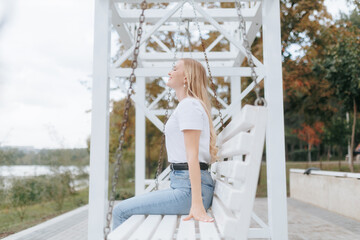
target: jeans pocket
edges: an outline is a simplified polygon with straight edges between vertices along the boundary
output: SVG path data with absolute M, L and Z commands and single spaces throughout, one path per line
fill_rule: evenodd
M 173 170 L 173 176 L 177 179 L 190 179 L 189 176 L 189 171 L 187 170 Z

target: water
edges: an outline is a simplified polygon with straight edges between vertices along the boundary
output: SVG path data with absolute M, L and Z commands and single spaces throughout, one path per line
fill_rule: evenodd
M 89 173 L 89 166 L 80 167 L 74 166 L 61 166 L 56 168 L 54 167 L 43 165 L 12 165 L 10 166 L 0 166 L 0 177 L 3 179 L 1 188 L 8 189 L 11 185 L 11 179 L 14 178 L 29 177 L 33 177 L 45 175 L 51 175 L 57 172 L 61 172 L 70 171 L 74 175 L 78 175 L 84 173 Z M 74 185 L 76 189 L 80 189 L 86 187 L 88 184 L 88 178 L 84 179 L 78 179 L 74 181 Z
M 45 175 L 50 175 L 54 174 L 54 169 L 58 169 L 60 172 L 64 172 L 68 170 L 70 170 L 72 174 L 78 175 L 82 172 L 80 171 L 79 171 L 79 167 L 75 166 L 60 166 L 59 168 L 55 168 L 50 166 L 42 165 L 12 165 L 10 166 L 0 166 L 0 176 L 5 178 L 12 177 L 29 177 Z M 85 166 L 80 168 L 81 169 L 86 173 L 89 173 L 89 166 Z

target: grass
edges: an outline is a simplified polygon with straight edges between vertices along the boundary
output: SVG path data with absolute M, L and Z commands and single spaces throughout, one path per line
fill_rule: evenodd
M 322 162 L 322 167 L 320 168 L 320 162 L 316 161 L 318 162 L 313 162 L 309 164 L 306 162 L 286 162 L 286 182 L 287 194 L 288 198 L 290 196 L 289 183 L 289 169 L 292 168 L 306 169 L 310 167 L 315 167 L 319 168 L 322 170 L 335 171 L 350 172 L 349 166 L 347 162 L 341 161 L 341 165 L 339 169 L 339 162 L 337 161 L 330 161 Z M 260 178 L 259 184 L 257 190 L 256 197 L 267 197 L 267 184 L 266 180 L 267 176 L 266 171 L 266 163 L 262 163 L 261 167 Z M 360 164 L 354 162 L 354 172 L 360 172 Z
M 64 202 L 63 208 L 60 210 L 56 210 L 56 203 L 52 201 L 50 202 L 44 202 L 28 206 L 26 210 L 25 218 L 22 222 L 17 214 L 16 209 L 10 206 L 2 206 L 0 210 L 0 239 L 9 235 L 31 227 L 52 218 L 69 211 L 79 207 L 88 203 L 88 188 L 77 192 L 75 195 L 66 198 Z
M 0 238 L 2 238 L 33 226 L 64 213 L 79 207 L 88 203 L 88 188 L 80 191 L 74 195 L 66 198 L 62 210 L 56 210 L 56 206 L 55 202 L 48 202 L 31 205 L 27 207 L 26 214 L 24 220 L 20 221 L 19 217 L 13 207 L 4 205 L 0 207 Z M 117 189 L 117 199 L 125 199 L 134 196 L 134 182 L 124 181 Z M 289 168 L 296 168 L 305 169 L 309 167 L 319 167 L 320 162 L 313 162 L 307 166 L 307 162 L 286 162 L 286 176 L 287 196 L 289 196 Z M 266 163 L 262 163 L 259 184 L 257 190 L 256 197 L 267 197 L 266 168 Z M 330 162 L 323 162 L 321 169 L 323 170 L 338 171 L 344 171 L 349 172 L 348 164 L 343 161 L 341 162 L 341 166 L 339 169 L 338 161 L 332 161 Z M 360 172 L 360 163 L 354 163 L 354 172 Z

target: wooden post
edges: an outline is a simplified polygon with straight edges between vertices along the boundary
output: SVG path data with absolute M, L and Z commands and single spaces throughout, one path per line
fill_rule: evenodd
M 93 74 L 92 97 L 92 111 L 91 134 L 90 161 L 89 192 L 88 238 L 88 240 L 98 240 L 103 238 L 103 229 L 105 225 L 105 217 L 108 206 L 108 169 L 109 135 L 109 69 L 110 47 L 110 0 L 95 0 L 94 44 L 93 61 Z
M 284 124 L 283 95 L 282 70 L 281 47 L 280 22 L 280 11 L 279 0 L 267 0 L 262 2 L 263 6 L 262 10 L 263 22 L 263 50 L 265 70 L 265 77 L 264 81 L 265 87 L 265 96 L 267 101 L 268 113 L 266 137 L 267 184 L 268 202 L 268 216 L 271 239 L 276 240 L 288 240 L 287 209 L 286 174 Z

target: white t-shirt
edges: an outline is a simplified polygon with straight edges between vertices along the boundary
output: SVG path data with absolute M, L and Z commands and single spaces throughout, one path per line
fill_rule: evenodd
M 210 152 L 210 135 L 209 120 L 206 112 L 200 101 L 197 98 L 187 97 L 180 101 L 178 105 L 168 120 L 165 127 L 165 136 L 168 159 L 169 163 L 183 163 L 187 162 L 185 145 L 184 138 L 184 134 L 182 130 L 189 129 L 201 130 L 199 145 L 199 152 L 198 157 L 199 161 L 205 163 L 210 164 L 211 157 Z

